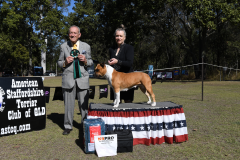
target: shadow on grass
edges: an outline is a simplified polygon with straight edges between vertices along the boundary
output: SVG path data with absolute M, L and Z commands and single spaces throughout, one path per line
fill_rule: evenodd
M 64 126 L 64 114 L 52 113 L 46 117 L 51 120 L 52 120 L 52 122 L 56 124 L 63 130 L 65 129 Z M 80 126 L 79 122 L 78 124 L 74 119 L 73 121 L 73 127 L 77 128 L 77 130 Z
M 82 149 L 83 153 L 88 154 L 93 154 L 93 153 L 85 153 L 84 148 L 84 138 L 83 127 L 80 123 L 79 132 L 79 137 L 78 138 L 80 139 L 76 139 L 75 142 L 77 146 L 79 146 L 80 149 L 81 147 L 81 151 Z M 98 154 L 94 153 L 95 155 L 98 156 L 96 155 Z
M 79 139 L 76 139 L 75 142 L 78 147 L 79 145 L 79 148 L 81 148 L 84 154 L 85 152 L 84 149 L 84 139 L 83 128 L 80 124 L 79 133 Z M 91 153 L 86 153 L 87 154 L 93 154 Z M 97 156 L 96 152 L 95 155 Z
M 64 114 L 52 113 L 49 115 L 47 115 L 47 118 L 51 120 L 52 120 L 53 123 L 57 124 L 60 128 L 64 130 L 65 129 L 63 123 L 64 125 Z
M 80 147 L 82 149 L 83 153 L 88 154 L 95 154 L 97 157 L 97 154 L 95 153 L 85 153 L 84 148 L 83 139 L 83 135 L 82 133 L 81 137 L 78 137 L 80 138 L 75 140 L 76 145 Z
M 78 137 L 80 138 L 75 140 L 75 142 L 77 144 L 77 146 L 79 146 L 82 150 L 84 152 L 84 140 L 83 139 L 85 138 L 83 137 L 83 128 L 82 127 L 79 128 L 79 136 Z M 80 125 L 81 126 L 81 125 Z
M 52 120 L 52 122 L 56 124 L 63 130 L 65 129 L 64 126 L 64 114 L 52 113 L 46 117 L 51 120 Z M 79 131 L 79 139 L 76 139 L 75 142 L 82 150 L 84 152 L 83 136 L 83 128 L 80 123 L 78 123 L 75 121 L 73 121 L 73 127 L 77 128 Z
M 179 96 L 170 96 L 173 97 L 180 98 L 192 100 L 197 101 L 202 101 L 201 98 L 203 97 L 199 97 L 199 99 L 192 98 L 188 98 Z

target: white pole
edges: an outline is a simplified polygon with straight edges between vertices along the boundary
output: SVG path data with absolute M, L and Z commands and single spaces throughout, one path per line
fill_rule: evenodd
M 221 69 L 220 71 L 220 82 L 221 80 Z
M 46 71 L 46 51 L 44 51 L 44 49 L 42 49 L 41 54 L 41 65 L 43 68 L 43 75 Z M 45 49 L 48 47 L 46 47 L 47 45 L 47 39 L 43 32 L 45 31 L 42 31 L 42 33 L 40 29 L 40 33 L 41 32 L 45 39 Z M 44 10 L 41 8 L 43 8 L 42 4 L 40 7 L 40 10 Z M 41 16 L 41 21 L 43 18 L 42 13 L 40 16 Z
M 238 58 L 237 60 L 237 68 L 238 70 Z M 237 75 L 237 70 L 236 71 L 236 77 Z
M 56 64 L 56 77 L 57 75 L 57 62 Z
M 42 50 L 41 53 L 41 65 L 43 68 L 43 73 L 47 72 L 46 71 L 46 50 L 45 52 L 43 48 Z M 45 46 L 48 46 L 47 45 L 47 38 L 45 38 Z M 44 47 L 46 48 L 48 47 Z M 43 34 L 43 33 L 42 32 L 42 34 Z

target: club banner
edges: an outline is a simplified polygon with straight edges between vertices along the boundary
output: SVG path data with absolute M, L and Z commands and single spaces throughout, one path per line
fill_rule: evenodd
M 182 70 L 182 75 L 188 75 L 188 70 Z
M 49 103 L 50 91 L 50 87 L 44 87 L 45 95 L 45 102 L 48 103 Z
M 100 85 L 99 88 L 99 99 L 103 98 L 103 97 L 107 98 L 108 96 L 108 85 Z
M 89 93 L 89 97 L 90 99 L 94 99 L 95 93 L 95 86 L 90 86 Z
M 55 91 L 53 98 L 53 102 L 55 100 L 62 100 L 63 102 L 63 98 L 62 87 L 57 87 L 56 86 Z
M 92 78 L 94 77 L 94 65 L 92 65 L 92 66 L 87 68 L 88 74 L 89 72 L 89 77 Z
M 46 125 L 46 113 L 45 98 L 45 94 L 42 79 L 41 77 L 14 77 L 10 78 L 0 78 L 0 137 L 2 136 L 13 135 L 17 134 L 31 131 L 44 129 Z
M 178 76 L 179 74 L 179 70 L 174 70 L 174 76 Z
M 148 71 L 149 69 L 148 74 L 152 80 L 153 72 L 153 65 L 148 65 Z
M 166 73 L 166 79 L 172 79 L 172 72 L 171 72 L 155 72 L 153 73 L 157 75 L 157 79 L 162 79 L 162 77 L 163 73 Z

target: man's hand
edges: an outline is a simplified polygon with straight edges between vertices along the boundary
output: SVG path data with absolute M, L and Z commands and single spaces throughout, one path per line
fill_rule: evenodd
M 74 61 L 74 57 L 70 56 L 69 55 L 66 59 L 65 64 L 67 65 L 73 62 Z
M 79 54 L 78 57 L 79 61 L 81 61 L 85 63 L 87 62 L 85 55 L 81 54 Z

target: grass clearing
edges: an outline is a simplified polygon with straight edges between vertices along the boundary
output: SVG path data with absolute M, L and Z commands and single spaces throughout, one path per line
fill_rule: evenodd
M 202 102 L 202 89 L 201 82 L 158 82 L 153 85 L 153 90 L 156 96 L 156 102 L 170 101 L 183 106 L 187 122 L 189 141 L 180 143 L 153 145 L 148 146 L 144 145 L 135 145 L 132 153 L 118 153 L 118 155 L 113 157 L 105 157 L 105 159 L 194 159 L 240 159 L 240 97 L 240 81 L 206 81 L 204 84 L 204 98 Z M 51 87 L 50 94 L 50 101 L 46 105 L 46 128 L 43 130 L 8 136 L 0 138 L 0 159 L 78 159 L 97 159 L 97 154 L 85 154 L 80 146 L 82 141 L 79 138 L 79 125 L 81 117 L 76 101 L 75 107 L 73 131 L 67 136 L 62 135 L 63 129 L 64 106 L 63 101 L 52 101 L 55 89 Z M 50 86 L 52 87 L 61 86 L 61 77 L 46 77 L 44 81 L 44 86 Z M 95 92 L 95 98 L 89 100 L 89 103 L 111 103 L 110 98 L 103 98 L 99 99 L 99 89 L 97 85 Z M 142 94 L 140 90 L 136 90 L 135 95 L 134 102 L 140 102 L 147 101 L 147 98 Z M 107 84 L 107 81 L 102 79 L 90 79 L 90 85 L 96 85 Z

